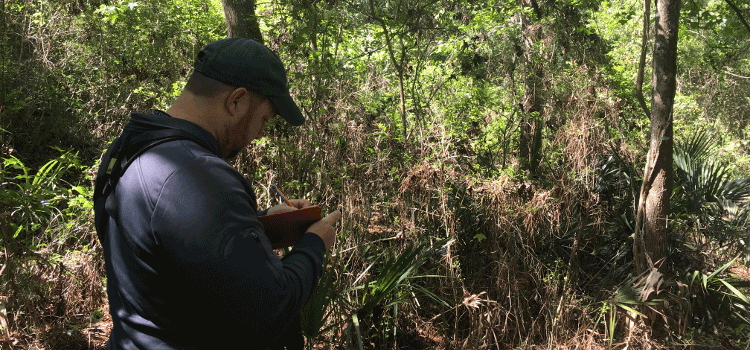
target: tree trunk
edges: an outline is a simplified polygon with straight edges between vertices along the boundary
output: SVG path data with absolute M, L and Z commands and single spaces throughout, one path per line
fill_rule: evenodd
M 5 64 L 9 61 L 4 57 L 8 52 L 9 48 L 6 47 L 6 43 L 9 41 L 7 37 L 8 33 L 6 16 L 5 15 L 5 0 L 0 0 L 0 33 L 3 33 L 0 36 L 0 62 L 2 62 L 2 66 L 0 66 L 0 81 L 7 82 L 6 76 L 6 72 L 8 69 Z M 4 83 L 0 90 L 0 101 L 6 101 L 6 96 L 9 84 Z M 6 145 L 6 137 L 4 132 L 0 132 L 0 152 L 5 152 L 4 146 Z M 0 128 L 6 128 L 7 126 L 4 118 L 0 118 Z M 1 115 L 5 117 L 5 114 Z
M 540 80 L 543 73 L 535 67 L 532 71 L 526 78 L 524 95 L 523 114 L 520 130 L 519 142 L 520 162 L 523 168 L 528 174 L 533 176 L 537 174 L 541 156 L 542 134 L 543 127 L 541 90 L 542 88 Z M 533 65 L 533 63 L 528 62 L 527 65 Z
M 652 91 L 650 120 L 651 126 L 651 139 L 637 208 L 636 223 L 633 246 L 634 260 L 637 272 L 642 278 L 634 285 L 641 290 L 640 300 L 644 302 L 653 300 L 659 295 L 664 282 L 663 273 L 667 267 L 662 259 L 666 260 L 668 249 L 668 217 L 674 180 L 673 163 L 673 107 L 676 88 L 676 66 L 680 0 L 656 0 L 655 32 L 653 56 Z M 643 319 L 649 327 L 653 327 L 659 318 L 659 312 L 665 308 L 663 302 L 653 306 L 640 308 Z M 630 343 L 636 324 L 637 314 L 631 311 L 629 321 L 629 333 L 627 343 Z
M 403 81 L 404 79 L 402 70 L 398 70 L 399 85 L 400 107 L 400 113 L 402 124 L 402 130 L 403 142 L 407 142 L 407 130 L 406 111 L 405 104 L 404 83 Z
M 524 59 L 524 86 L 522 119 L 519 130 L 519 162 L 521 167 L 528 175 L 533 176 L 537 174 L 541 152 L 543 120 L 542 114 L 543 98 L 543 70 L 539 63 L 540 59 L 534 51 L 534 44 L 542 39 L 541 29 L 538 25 L 526 26 L 522 24 L 522 37 L 525 54 Z
M 253 39 L 263 43 L 263 39 L 255 12 L 256 5 L 255 0 L 221 0 L 224 11 L 227 30 L 227 37 L 237 37 Z
M 673 163 L 673 108 L 676 86 L 677 47 L 680 0 L 658 0 L 656 4 L 656 33 L 654 41 L 651 110 L 651 139 L 637 213 L 634 252 L 635 265 L 639 273 L 653 269 L 656 263 L 667 256 L 668 217 L 674 180 Z

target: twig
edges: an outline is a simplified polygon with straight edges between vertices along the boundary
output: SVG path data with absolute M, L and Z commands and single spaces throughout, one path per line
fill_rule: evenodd
M 7 248 L 3 247 L 5 258 L 5 262 L 0 270 L 0 278 L 8 265 L 9 259 L 8 253 L 7 252 Z
M 744 79 L 750 79 L 750 77 L 746 76 L 743 76 L 735 74 L 725 70 L 724 73 L 731 75 L 735 77 L 736 77 Z

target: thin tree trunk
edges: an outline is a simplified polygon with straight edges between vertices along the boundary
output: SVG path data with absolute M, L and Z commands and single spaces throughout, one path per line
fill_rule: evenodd
M 536 63 L 532 54 L 534 42 L 540 39 L 537 28 L 529 28 L 526 32 L 534 32 L 525 34 L 529 36 L 524 39 L 526 44 L 525 71 L 524 91 L 523 100 L 523 113 L 519 137 L 519 160 L 523 169 L 527 171 L 529 175 L 535 175 L 538 169 L 541 149 L 543 124 L 542 111 L 543 102 L 542 97 L 542 79 L 544 73 L 540 66 Z
M 405 101 L 403 77 L 403 74 L 400 69 L 398 75 L 399 81 L 399 85 L 400 107 L 400 113 L 402 122 L 402 126 L 403 142 L 407 142 L 407 129 L 406 114 Z
M 370 0 L 369 3 L 371 17 L 379 23 L 383 30 L 383 32 L 386 42 L 387 51 L 397 73 L 399 81 L 400 112 L 402 122 L 403 142 L 406 142 L 407 138 L 406 110 L 405 106 L 404 83 L 403 85 L 404 73 L 404 67 L 405 53 L 402 45 L 401 61 L 397 60 L 395 56 L 391 35 L 387 25 L 383 19 L 376 14 L 374 4 L 372 0 Z
M 7 28 L 7 21 L 5 13 L 5 0 L 0 0 L 0 32 L 3 34 L 0 37 L 0 55 L 10 55 L 9 49 L 6 47 L 8 31 Z M 4 57 L 0 57 L 0 62 L 4 63 L 0 68 L 0 81 L 7 82 L 6 77 L 6 71 L 8 70 L 5 64 L 8 60 Z M 7 87 L 7 83 L 0 88 L 0 101 L 6 101 Z M 6 137 L 4 132 L 0 132 L 0 147 L 3 147 L 6 143 Z M 0 119 L 0 128 L 4 128 L 7 127 L 4 119 Z M 5 113 L 0 115 L 5 116 Z M 0 151 L 4 151 L 1 148 Z
M 680 0 L 656 0 L 655 32 L 653 58 L 651 112 L 650 116 L 651 128 L 651 139 L 637 209 L 633 249 L 636 271 L 642 278 L 635 284 L 641 291 L 640 301 L 650 301 L 659 295 L 663 280 L 663 271 L 667 269 L 666 260 L 668 249 L 668 217 L 674 180 L 673 165 L 673 107 L 676 88 L 676 71 Z M 653 326 L 658 318 L 659 310 L 664 308 L 665 304 L 658 304 L 648 308 L 642 307 L 640 310 L 647 325 Z M 630 312 L 629 333 L 626 343 L 630 343 L 636 324 L 637 313 Z
M 528 175 L 533 176 L 537 175 L 541 154 L 543 123 L 543 83 L 544 71 L 535 52 L 534 45 L 542 40 L 543 32 L 539 24 L 528 24 L 529 19 L 521 15 L 522 46 L 524 50 L 523 60 L 524 68 L 524 91 L 522 103 L 522 114 L 519 129 L 519 162 L 522 168 Z M 528 0 L 523 5 L 532 7 L 536 16 L 536 21 L 541 21 L 544 16 L 536 0 Z
M 673 107 L 676 88 L 676 75 L 678 27 L 680 0 L 657 0 L 656 31 L 654 42 L 651 111 L 651 139 L 638 207 L 634 245 L 634 257 L 636 267 L 639 273 L 652 269 L 659 260 L 667 257 L 668 216 L 674 180 L 673 165 Z
M 256 5 L 255 0 L 221 0 L 225 15 L 225 20 L 227 28 L 227 37 L 237 37 L 253 39 L 263 43 L 263 39 L 255 13 Z

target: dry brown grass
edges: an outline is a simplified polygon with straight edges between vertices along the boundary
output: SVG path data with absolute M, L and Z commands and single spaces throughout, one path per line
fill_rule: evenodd
M 103 278 L 105 275 L 103 258 L 92 227 L 78 226 L 79 234 L 85 237 L 74 244 L 68 245 L 56 242 L 38 251 L 26 251 L 18 245 L 12 245 L 10 256 L 6 261 L 3 278 L 4 289 L 0 295 L 0 300 L 4 301 L 9 332 L 0 339 L 3 349 L 61 349 L 102 348 L 109 334 L 108 325 L 100 320 L 97 313 L 103 316 L 107 314 L 105 286 Z M 82 242 L 91 242 L 91 249 L 83 249 Z

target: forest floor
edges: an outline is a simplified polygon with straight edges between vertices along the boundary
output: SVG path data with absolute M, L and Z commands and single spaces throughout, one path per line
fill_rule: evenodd
M 22 334 L 17 331 L 3 335 L 4 339 L 0 343 L 0 349 L 24 350 L 28 349 L 43 350 L 104 350 L 112 328 L 112 323 L 107 300 L 103 298 L 100 304 L 89 310 L 89 314 L 74 314 L 62 316 L 42 315 L 42 322 L 36 325 L 30 333 Z M 653 335 L 643 331 L 641 326 L 634 332 L 629 345 L 624 342 L 612 344 L 614 349 L 743 349 L 743 347 L 726 334 L 703 334 L 701 341 L 702 345 L 675 342 L 671 343 L 657 341 Z M 452 344 L 449 336 L 441 333 L 429 319 L 420 318 L 419 320 L 410 322 L 414 325 L 414 332 L 409 332 L 410 336 L 400 340 L 399 349 L 471 349 L 465 344 Z M 569 340 L 564 344 L 530 345 L 524 349 L 608 349 L 607 345 L 595 340 L 585 332 L 576 332 L 582 335 Z M 750 278 L 750 267 L 736 262 L 729 270 L 731 276 L 744 279 Z M 314 349 L 330 349 L 323 341 L 313 346 Z M 55 306 L 49 306 L 47 310 L 54 310 Z

